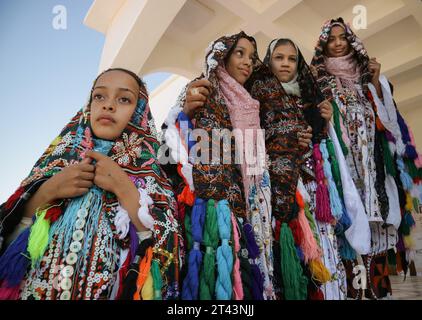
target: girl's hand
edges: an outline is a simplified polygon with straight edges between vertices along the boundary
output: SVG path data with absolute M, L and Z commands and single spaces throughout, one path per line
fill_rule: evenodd
M 309 147 L 312 142 L 312 129 L 309 125 L 308 127 L 305 131 L 301 132 L 298 132 L 298 142 L 300 147 L 305 148 L 309 148 Z
M 87 158 L 79 163 L 66 167 L 46 181 L 28 201 L 29 202 L 25 205 L 24 216 L 27 217 L 32 217 L 36 210 L 44 205 L 53 203 L 56 200 L 78 197 L 83 195 L 89 191 L 93 184 L 95 167 L 91 164 L 91 159 Z
M 202 107 L 205 103 L 210 92 L 211 88 L 211 83 L 206 79 L 201 79 L 192 82 L 188 87 L 186 93 L 186 100 L 183 108 L 183 112 L 191 119 L 193 118 L 195 113 L 196 109 Z
M 374 85 L 375 87 L 379 82 L 379 80 L 381 68 L 381 64 L 378 62 L 377 62 L 375 57 L 374 57 L 370 59 L 369 64 L 369 70 L 372 76 L 372 81 L 371 81 Z
M 138 231 L 143 231 L 148 230 L 142 224 L 138 218 L 139 200 L 140 198 L 139 193 L 135 185 L 123 169 L 109 157 L 100 153 L 92 151 L 87 151 L 86 156 L 96 160 L 95 169 L 95 174 L 94 183 L 99 187 L 115 194 L 121 206 L 126 209 L 131 220 Z
M 96 161 L 95 166 L 95 176 L 93 180 L 94 184 L 103 189 L 110 192 L 115 193 L 118 198 L 120 194 L 125 191 L 124 189 L 133 184 L 129 177 L 117 163 L 107 156 L 97 152 L 93 151 L 87 151 L 86 156 Z
M 318 107 L 319 110 L 322 118 L 323 118 L 328 122 L 330 121 L 333 113 L 333 109 L 331 103 L 327 100 L 325 100 L 319 104 Z
M 73 198 L 85 194 L 92 187 L 94 178 L 94 167 L 91 163 L 91 159 L 86 158 L 77 164 L 71 165 L 63 169 L 45 182 L 43 190 L 51 195 L 49 200 L 51 201 L 68 198 Z

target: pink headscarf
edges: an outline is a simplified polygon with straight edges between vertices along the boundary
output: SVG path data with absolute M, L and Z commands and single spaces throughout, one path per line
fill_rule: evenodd
M 242 174 L 242 178 L 246 196 L 247 204 L 248 202 L 249 188 L 255 176 L 259 179 L 256 181 L 261 181 L 264 166 L 265 156 L 265 139 L 256 134 L 260 131 L 259 102 L 251 97 L 247 90 L 232 77 L 228 73 L 225 68 L 219 66 L 217 69 L 217 74 L 219 81 L 220 91 L 226 103 L 230 116 L 233 129 L 237 129 L 234 135 L 236 138 L 236 146 L 237 150 L 242 150 L 243 160 L 241 164 Z M 245 153 L 255 156 L 259 163 L 245 163 L 249 156 Z M 253 129 L 253 141 L 243 141 L 251 135 L 245 134 L 247 128 L 249 130 Z M 258 174 L 250 174 L 250 164 L 258 168 Z M 243 139 L 238 139 L 238 134 L 242 134 Z

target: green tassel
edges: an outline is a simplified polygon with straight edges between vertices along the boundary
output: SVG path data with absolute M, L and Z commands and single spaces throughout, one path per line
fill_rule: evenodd
M 395 163 L 394 159 L 389 147 L 388 142 L 384 134 L 380 134 L 382 146 L 384 161 L 387 173 L 392 176 L 396 176 L 396 172 Z
M 394 249 L 389 249 L 387 252 L 387 254 L 388 264 L 394 266 L 397 264 L 396 257 L 396 251 L 395 253 Z
M 291 231 L 287 224 L 283 222 L 280 233 L 281 265 L 281 270 L 283 281 L 285 300 L 307 300 L 307 286 L 308 282 L 307 278 L 303 275 L 303 271 L 294 244 L 294 239 Z
M 414 179 L 418 178 L 419 174 L 418 169 L 415 164 L 413 160 L 409 159 L 404 159 L 404 162 L 407 168 L 407 170 L 412 179 Z
M 339 109 L 335 101 L 334 100 L 332 101 L 333 111 L 334 127 L 342 150 L 345 157 L 348 155 L 348 149 L 344 142 L 342 138 L 342 133 L 340 124 L 340 120 L 341 114 Z
M 28 251 L 30 255 L 33 267 L 40 260 L 44 253 L 48 245 L 50 224 L 48 220 L 44 219 L 48 209 L 46 209 L 41 211 L 37 211 L 36 214 L 37 217 L 35 223 L 32 225 L 28 242 Z
M 187 245 L 187 252 L 189 252 L 191 250 L 192 246 L 192 239 L 191 226 L 191 222 L 190 213 L 186 212 L 185 217 L 185 222 L 184 220 L 185 226 L 185 234 Z
M 316 240 L 318 244 L 318 246 L 321 246 L 320 241 L 318 234 L 315 220 L 310 211 L 308 202 L 307 204 L 306 202 L 305 205 L 304 209 L 305 215 L 309 223 L 311 229 Z
M 207 208 L 204 229 L 203 239 L 203 243 L 206 248 L 206 251 L 204 255 L 203 266 L 200 275 L 200 300 L 211 300 L 214 298 L 215 286 L 215 273 L 216 255 L 215 253 L 217 249 L 219 240 L 218 231 L 217 213 L 214 200 L 210 199 L 207 204 Z
M 337 188 L 338 193 L 341 199 L 343 199 L 343 190 L 341 176 L 339 166 L 335 152 L 333 143 L 331 139 L 327 138 L 326 141 L 326 146 L 329 154 L 331 166 L 332 174 L 335 183 Z
M 158 262 L 156 259 L 152 259 L 151 270 L 152 276 L 153 278 L 154 300 L 162 300 L 162 284 L 163 286 L 162 278 Z

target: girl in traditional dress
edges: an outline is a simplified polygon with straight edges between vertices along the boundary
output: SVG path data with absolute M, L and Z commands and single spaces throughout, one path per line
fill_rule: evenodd
M 178 198 L 180 205 L 185 210 L 184 231 L 187 241 L 185 245 L 188 252 L 181 299 L 255 299 L 259 300 L 275 298 L 272 282 L 273 271 L 272 258 L 271 214 L 270 183 L 268 173 L 264 168 L 265 158 L 264 140 L 260 130 L 259 111 L 259 102 L 253 99 L 243 86 L 254 70 L 258 62 L 255 39 L 242 32 L 235 35 L 222 37 L 212 42 L 207 50 L 205 69 L 201 77 L 190 83 L 182 93 L 177 104 L 171 111 L 165 123 L 166 130 L 164 136 L 172 157 L 178 165 L 178 171 L 183 179 Z M 187 134 L 187 128 L 194 128 L 191 134 Z M 192 147 L 192 140 L 197 143 Z
M 343 19 L 339 18 L 328 21 L 323 26 L 312 62 L 316 70 L 318 83 L 326 99 L 330 100 L 334 108 L 334 127 L 350 173 L 360 196 L 352 201 L 364 209 L 366 220 L 361 219 L 362 227 L 355 230 L 361 237 L 362 248 L 353 260 L 353 255 L 345 262 L 348 275 L 348 296 L 352 298 L 362 298 L 365 287 L 360 284 L 364 283 L 354 278 L 353 273 L 362 276 L 362 268 L 366 271 L 368 280 L 365 296 L 372 299 L 385 298 L 391 296 L 391 285 L 388 277 L 387 250 L 393 253 L 396 246 L 402 247 L 404 242 L 406 248 L 411 249 L 410 227 L 414 224 L 412 216 L 414 198 L 420 197 L 415 182 L 420 181 L 420 172 L 417 168 L 418 156 L 411 138 L 411 133 L 397 109 L 392 96 L 392 87 L 380 72 L 381 66 L 374 57 L 370 59 L 362 43 Z
M 125 69 L 109 69 L 98 76 L 94 83 L 88 105 L 80 110 L 43 154 L 19 188 L 0 208 L 0 229 L 3 242 L 0 263 L 0 299 L 136 299 L 174 299 L 179 297 L 179 257 L 178 244 L 180 240 L 177 221 L 174 216 L 177 208 L 172 189 L 157 159 L 158 143 L 155 129 L 148 102 L 148 97 L 143 81 L 135 74 Z

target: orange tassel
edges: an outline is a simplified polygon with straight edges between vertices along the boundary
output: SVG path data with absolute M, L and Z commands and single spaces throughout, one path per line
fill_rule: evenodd
M 195 199 L 194 194 L 190 189 L 188 185 L 185 185 L 185 186 L 181 194 L 178 195 L 178 200 L 180 203 L 184 203 L 190 206 L 193 206 Z
M 139 267 L 139 272 L 136 285 L 137 285 L 137 289 L 134 295 L 133 299 L 136 300 L 141 300 L 140 294 L 143 287 L 148 277 L 151 266 L 152 258 L 152 247 L 149 247 L 146 252 L 145 256 L 142 260 Z

